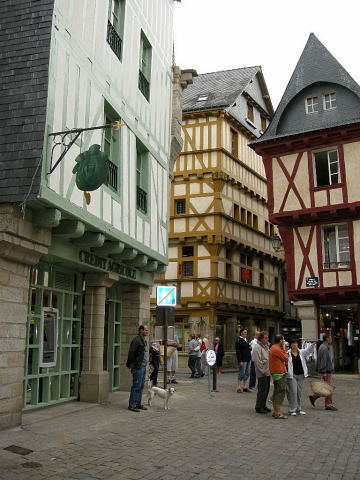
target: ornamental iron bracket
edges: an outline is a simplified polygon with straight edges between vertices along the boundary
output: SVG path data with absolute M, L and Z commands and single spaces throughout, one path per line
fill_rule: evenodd
M 118 128 L 123 126 L 126 124 L 118 122 L 113 123 L 95 127 L 81 128 L 68 130 L 66 131 L 50 133 L 49 136 L 53 138 L 53 145 L 51 151 L 50 171 L 46 174 L 51 174 L 57 167 L 62 160 L 81 134 L 86 131 L 99 130 L 99 129 Z M 55 148 L 59 146 L 64 148 L 64 149 L 57 160 L 53 166 L 53 160 Z

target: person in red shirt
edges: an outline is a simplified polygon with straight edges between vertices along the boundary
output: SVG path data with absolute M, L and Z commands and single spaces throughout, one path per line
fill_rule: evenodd
M 274 411 L 273 413 L 273 417 L 279 419 L 285 419 L 289 418 L 281 413 L 281 407 L 285 397 L 287 387 L 286 380 L 286 375 L 287 371 L 286 364 L 288 360 L 288 354 L 287 352 L 288 348 L 284 339 L 283 335 L 275 335 L 275 341 L 269 351 L 269 369 L 274 383 L 273 406 Z

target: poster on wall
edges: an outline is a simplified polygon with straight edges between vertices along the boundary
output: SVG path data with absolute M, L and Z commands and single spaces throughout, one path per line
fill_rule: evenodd
M 41 323 L 40 330 L 40 367 L 51 367 L 56 365 L 57 355 L 58 333 L 58 309 L 53 308 L 49 307 L 48 308 L 44 307 L 42 311 Z

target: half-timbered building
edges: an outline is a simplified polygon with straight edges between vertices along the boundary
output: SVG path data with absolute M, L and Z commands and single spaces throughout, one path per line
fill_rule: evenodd
M 169 262 L 166 272 L 158 281 L 178 286 L 178 305 L 176 309 L 175 328 L 185 352 L 190 332 L 220 336 L 225 345 L 228 362 L 233 362 L 234 341 L 238 325 L 246 326 L 252 335 L 258 330 L 269 329 L 273 334 L 278 329 L 282 310 L 282 254 L 276 254 L 270 245 L 274 229 L 268 218 L 266 180 L 261 159 L 247 144 L 249 140 L 257 139 L 267 127 L 273 113 L 272 106 L 260 66 L 198 75 L 184 93 L 182 129 L 184 144 L 181 154 L 175 164 L 171 186 L 170 205 Z
M 336 368 L 352 368 L 355 364 L 359 346 L 360 242 L 360 203 L 359 188 L 360 142 L 360 87 L 315 36 L 311 34 L 268 130 L 259 140 L 253 142 L 252 146 L 263 159 L 267 177 L 270 221 L 278 226 L 286 255 L 289 295 L 298 307 L 298 313 L 302 321 L 302 335 L 304 339 L 317 339 L 323 332 L 331 332 L 335 339 Z
M 168 0 L 45 0 L 16 2 L 3 0 L 0 6 L 1 93 L 0 136 L 0 428 L 20 423 L 22 410 L 40 407 L 79 398 L 85 401 L 96 402 L 106 400 L 109 391 L 129 388 L 130 375 L 125 366 L 129 341 L 137 331 L 138 324 L 149 320 L 149 288 L 167 263 L 169 165 L 181 148 L 181 138 L 174 129 L 171 139 L 172 90 L 175 86 L 174 104 L 180 100 L 182 81 L 180 69 L 172 65 L 173 37 L 173 2 Z

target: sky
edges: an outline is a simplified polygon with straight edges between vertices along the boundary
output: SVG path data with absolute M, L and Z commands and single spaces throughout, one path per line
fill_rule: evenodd
M 257 65 L 261 65 L 274 108 L 276 108 L 311 32 L 315 33 L 317 37 L 360 85 L 360 0 L 231 0 L 182 0 L 181 3 L 175 2 L 175 61 L 182 69 L 193 68 L 199 73 L 210 72 Z

